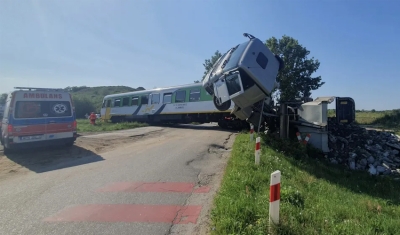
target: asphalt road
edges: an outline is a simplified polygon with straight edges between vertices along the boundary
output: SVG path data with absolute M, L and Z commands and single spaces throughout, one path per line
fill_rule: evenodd
M 119 234 L 204 234 L 207 224 L 207 220 L 213 197 L 219 185 L 229 154 L 229 149 L 233 142 L 234 134 L 210 125 L 189 126 L 183 127 L 169 128 L 158 128 L 156 134 L 154 127 L 140 128 L 141 136 L 133 141 L 124 144 L 98 155 L 88 155 L 83 157 L 66 159 L 45 165 L 46 170 L 38 170 L 10 177 L 0 182 L 0 234 Z M 93 135 L 79 138 L 115 138 L 119 135 L 130 135 L 127 131 L 99 136 Z M 146 132 L 154 132 L 148 136 Z M 138 128 L 132 132 L 138 133 Z

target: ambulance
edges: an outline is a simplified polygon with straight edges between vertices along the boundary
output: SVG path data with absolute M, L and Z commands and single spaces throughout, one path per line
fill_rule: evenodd
M 1 123 L 1 134 L 0 139 L 1 143 L 4 147 L 4 151 L 7 152 L 12 149 L 20 149 L 40 146 L 59 145 L 72 146 L 77 138 L 77 124 L 75 111 L 71 95 L 62 89 L 39 88 L 23 87 L 15 87 L 16 90 L 9 93 L 7 98 Z

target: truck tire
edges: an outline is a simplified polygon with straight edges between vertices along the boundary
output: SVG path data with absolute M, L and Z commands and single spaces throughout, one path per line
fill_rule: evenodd
M 225 102 L 220 105 L 217 104 L 217 98 L 214 94 L 213 98 L 213 102 L 216 108 L 220 111 L 225 111 L 229 109 L 231 105 L 231 100 L 229 100 Z
M 74 141 L 68 141 L 66 144 L 67 147 L 72 147 L 74 145 Z
M 12 153 L 12 149 L 8 148 L 5 146 L 4 147 L 3 152 L 5 153 L 3 154 L 7 154 L 5 155 Z

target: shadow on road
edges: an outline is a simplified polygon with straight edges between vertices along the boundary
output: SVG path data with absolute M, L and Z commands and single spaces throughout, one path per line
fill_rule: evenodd
M 184 129 L 201 130 L 208 130 L 224 132 L 238 133 L 240 131 L 238 130 L 228 129 L 224 129 L 218 126 L 219 125 L 205 124 L 163 124 L 152 124 L 152 126 L 164 127 L 180 129 Z
M 89 150 L 83 148 L 75 145 L 71 147 L 50 146 L 52 147 L 19 150 L 15 150 L 11 153 L 4 154 L 6 158 L 28 169 L 37 173 L 41 173 L 65 168 L 92 163 L 105 160 L 102 157 Z

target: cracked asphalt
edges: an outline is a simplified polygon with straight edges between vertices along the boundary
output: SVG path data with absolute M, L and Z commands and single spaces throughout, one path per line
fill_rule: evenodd
M 155 130 L 142 128 L 143 136 L 134 139 L 96 154 L 89 151 L 87 156 L 65 158 L 61 161 L 49 162 L 21 174 L 17 174 L 0 181 L 0 234 L 159 234 L 206 234 L 208 229 L 208 220 L 213 198 L 219 186 L 228 159 L 235 134 L 211 124 L 187 125 L 158 128 L 157 134 L 145 135 Z M 74 221 L 63 221 L 49 222 L 44 219 L 56 216 L 69 208 L 73 211 L 68 214 Z M 176 206 L 177 210 L 167 209 L 152 211 L 146 210 L 146 205 L 160 206 L 165 205 Z M 173 190 L 156 186 L 159 182 L 181 182 L 177 185 L 172 185 Z M 99 189 L 114 184 L 120 184 L 114 191 L 100 192 Z M 117 135 L 127 135 L 126 132 L 113 132 L 114 142 Z M 86 205 L 92 205 L 95 209 L 89 211 L 81 208 Z M 182 221 L 185 219 L 195 222 L 179 223 L 171 223 L 176 220 Z M 195 192 L 198 187 L 208 190 L 201 193 Z M 149 186 L 137 185 L 138 182 L 149 182 Z M 91 135 L 92 141 L 103 137 Z M 150 214 L 145 222 L 142 217 L 145 214 Z M 94 221 L 88 221 L 84 218 L 98 218 Z M 125 205 L 113 210 L 115 205 Z M 109 205 L 109 209 L 104 209 L 105 205 Z M 189 189 L 193 183 L 194 188 Z M 183 192 L 170 192 L 175 190 Z M 156 216 L 160 221 L 155 221 Z

